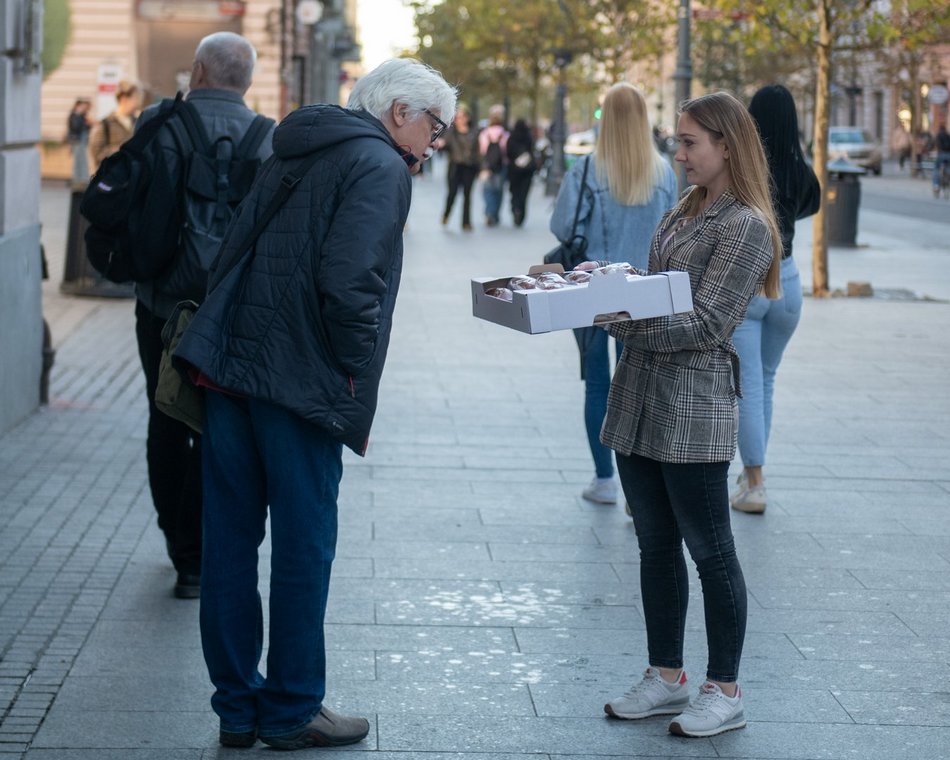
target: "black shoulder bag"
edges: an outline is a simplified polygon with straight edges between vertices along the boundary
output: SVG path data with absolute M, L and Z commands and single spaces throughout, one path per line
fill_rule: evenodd
M 572 225 L 571 234 L 568 240 L 562 242 L 543 257 L 544 264 L 560 264 L 565 271 L 572 270 L 576 266 L 586 260 L 586 253 L 588 242 L 585 236 L 577 234 L 580 210 L 586 186 L 586 181 L 590 160 L 590 155 L 584 158 L 584 166 Z

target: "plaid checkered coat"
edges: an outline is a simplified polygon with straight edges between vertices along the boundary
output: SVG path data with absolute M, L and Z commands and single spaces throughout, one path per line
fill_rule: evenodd
M 609 332 L 625 344 L 611 386 L 600 441 L 623 455 L 636 454 L 662 462 L 681 463 L 730 461 L 735 453 L 738 418 L 736 397 L 742 393 L 739 387 L 738 357 L 730 338 L 744 317 L 750 301 L 762 286 L 773 255 L 770 231 L 762 218 L 727 191 L 703 214 L 688 221 L 676 231 L 661 252 L 661 240 L 682 218 L 684 201 L 663 215 L 651 245 L 649 271 L 684 271 L 689 273 L 694 307 L 692 312 L 610 325 Z

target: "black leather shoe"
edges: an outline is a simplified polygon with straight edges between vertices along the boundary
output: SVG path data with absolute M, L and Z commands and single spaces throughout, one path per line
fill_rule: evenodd
M 174 594 L 176 598 L 183 599 L 196 599 L 200 597 L 200 575 L 184 573 L 178 573 L 177 580 L 174 589 Z
M 256 743 L 257 737 L 257 731 L 239 732 L 232 732 L 221 729 L 219 732 L 219 742 L 222 746 L 236 748 L 247 748 L 251 747 Z
M 317 716 L 299 730 L 290 733 L 276 736 L 260 736 L 262 742 L 277 749 L 293 750 L 314 747 L 340 746 L 359 742 L 368 734 L 369 724 L 366 719 L 359 717 L 341 716 L 323 706 Z

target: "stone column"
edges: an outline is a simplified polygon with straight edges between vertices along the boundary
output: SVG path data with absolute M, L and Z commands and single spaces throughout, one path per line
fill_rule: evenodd
M 5 53 L 0 58 L 0 432 L 7 430 L 32 412 L 39 404 L 43 338 L 39 209 L 40 185 L 39 129 L 41 73 L 39 69 L 39 56 L 42 37 L 42 0 L 0 0 L 0 42 Z

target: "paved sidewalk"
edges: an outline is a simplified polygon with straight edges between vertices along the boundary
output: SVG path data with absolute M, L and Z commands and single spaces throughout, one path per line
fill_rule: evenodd
M 670 737 L 663 720 L 607 721 L 601 705 L 635 681 L 646 664 L 635 536 L 622 508 L 590 506 L 578 495 L 593 473 L 585 440 L 576 350 L 570 333 L 527 336 L 471 317 L 469 278 L 522 272 L 553 244 L 546 230 L 549 199 L 532 196 L 527 228 L 514 230 L 506 213 L 501 227 L 462 234 L 457 209 L 448 228 L 439 227 L 444 182 L 430 176 L 417 180 L 393 340 L 369 454 L 364 460 L 348 454 L 340 502 L 340 538 L 328 614 L 329 705 L 369 716 L 371 735 L 345 757 L 385 760 L 591 760 L 605 758 L 947 758 L 950 743 L 950 488 L 950 303 L 880 299 L 810 299 L 780 373 L 767 477 L 771 503 L 765 516 L 735 515 L 734 526 L 750 593 L 749 627 L 741 677 L 750 725 L 744 730 L 701 741 Z M 59 296 L 65 194 L 52 185 L 44 189 L 44 235 L 54 280 L 43 287 L 57 351 L 49 404 L 0 440 L 0 755 L 31 760 L 181 760 L 262 756 L 263 744 L 245 751 L 219 749 L 197 632 L 197 603 L 172 599 L 173 577 L 153 515 L 144 466 L 145 404 L 133 333 L 132 302 Z M 920 278 L 938 297 L 950 297 L 947 224 L 917 223 L 916 232 L 944 244 L 922 252 L 910 231 L 890 236 L 864 230 L 867 223 L 888 230 L 898 216 L 862 214 L 863 253 L 832 251 L 830 273 L 835 288 L 864 271 L 894 270 L 888 288 L 918 289 L 900 262 L 919 255 Z M 701 599 L 694 575 L 686 665 L 696 687 L 706 666 Z

